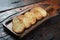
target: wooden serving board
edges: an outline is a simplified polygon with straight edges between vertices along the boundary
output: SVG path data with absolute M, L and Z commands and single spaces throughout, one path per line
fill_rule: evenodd
M 12 19 L 16 16 L 20 15 L 30 10 L 32 9 L 30 8 L 34 8 L 32 7 L 35 5 L 31 6 L 28 8 L 24 10 L 19 13 L 17 13 L 9 17 L 5 20 L 3 21 L 3 25 L 13 33 L 21 38 L 23 37 L 28 33 L 33 30 L 37 27 L 38 27 L 38 25 L 42 24 L 42 23 L 51 17 L 54 17 L 48 13 L 48 15 L 44 18 L 38 21 L 37 22 L 37 23 L 33 25 L 28 29 L 24 31 L 24 32 L 20 34 L 16 34 L 12 29 Z M 47 8 L 45 8 L 45 10 L 49 9 L 49 7 Z M 55 16 L 55 15 L 54 14 L 54 16 Z

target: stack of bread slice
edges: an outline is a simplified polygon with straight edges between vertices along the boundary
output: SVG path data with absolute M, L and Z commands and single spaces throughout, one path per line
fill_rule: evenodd
M 35 24 L 37 21 L 37 20 L 41 20 L 43 18 L 47 16 L 47 13 L 43 8 L 39 7 L 35 7 L 33 8 L 28 12 L 27 12 L 22 15 L 21 15 L 14 17 L 12 22 L 13 26 L 12 28 L 14 32 L 18 33 L 22 33 L 24 30 L 31 27 L 31 25 Z

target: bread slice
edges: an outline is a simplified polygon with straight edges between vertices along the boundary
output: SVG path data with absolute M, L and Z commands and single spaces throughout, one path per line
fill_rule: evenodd
M 31 12 L 33 12 L 37 19 L 38 20 L 39 20 L 43 17 L 42 16 L 38 9 L 36 8 L 38 7 L 31 9 Z
M 44 8 L 38 7 L 37 7 L 38 10 L 44 18 L 45 16 L 46 18 L 47 14 L 46 10 L 42 9 Z
M 39 20 L 43 17 L 46 17 L 47 16 L 47 12 L 43 9 L 40 7 L 36 7 L 32 9 L 31 8 L 31 13 L 32 11 L 35 15 L 37 19 L 38 20 Z
M 18 33 L 22 33 L 24 30 L 24 25 L 21 21 L 20 22 L 16 16 L 15 19 L 14 17 L 12 23 L 13 21 L 13 27 L 12 28 L 14 32 Z
M 28 18 L 31 24 L 35 24 L 36 22 L 36 18 L 32 12 L 26 12 L 24 15 Z
M 24 15 L 21 15 L 17 17 L 20 21 L 21 20 L 25 27 L 25 28 L 29 28 L 31 25 L 30 20 L 29 22 L 29 18 Z

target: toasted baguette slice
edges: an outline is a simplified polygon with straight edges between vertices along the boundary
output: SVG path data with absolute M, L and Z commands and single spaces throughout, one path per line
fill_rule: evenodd
M 47 14 L 46 10 L 42 9 L 44 8 L 38 7 L 37 7 L 37 9 L 41 14 L 44 18 L 45 16 L 46 18 Z
M 35 24 L 36 22 L 36 18 L 32 12 L 26 12 L 24 15 L 28 18 L 31 24 Z
M 25 27 L 25 28 L 29 28 L 31 25 L 30 20 L 29 22 L 29 18 L 24 15 L 20 15 L 19 17 L 18 15 L 18 19 L 22 21 Z
M 21 21 L 20 22 L 16 16 L 15 19 L 14 17 L 12 23 L 13 21 L 13 27 L 12 28 L 14 32 L 18 33 L 22 33 L 24 30 L 24 25 Z
M 37 19 L 38 20 L 39 20 L 43 17 L 42 16 L 38 9 L 37 8 L 33 8 L 33 10 L 32 8 L 30 12 L 33 12 Z
M 36 16 L 36 17 L 38 20 L 42 18 L 42 17 L 46 17 L 47 16 L 47 12 L 43 9 L 39 7 L 34 7 L 36 8 L 31 9 L 31 13 L 32 11 Z

